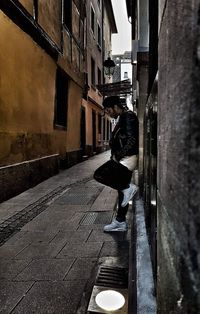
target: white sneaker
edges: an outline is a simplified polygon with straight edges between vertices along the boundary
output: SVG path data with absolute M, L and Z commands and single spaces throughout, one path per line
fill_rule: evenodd
M 124 207 L 125 207 L 137 192 L 138 191 L 138 187 L 136 185 L 132 184 L 130 184 L 129 188 L 122 190 L 122 191 L 124 195 L 123 202 L 122 200 L 121 206 Z
M 126 222 L 125 221 L 123 222 L 119 222 L 115 219 L 114 219 L 111 224 L 104 226 L 104 232 L 112 232 L 119 231 L 124 232 L 128 230 L 128 227 Z

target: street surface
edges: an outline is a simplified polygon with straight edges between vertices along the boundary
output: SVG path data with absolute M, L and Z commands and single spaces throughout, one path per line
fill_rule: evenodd
M 96 182 L 93 178 L 93 173 L 96 168 L 109 159 L 110 153 L 106 151 L 68 169 L 9 200 L 0 204 L 0 234 L 1 238 L 0 255 L 0 313 L 6 314 L 11 313 L 64 314 L 87 313 L 87 308 L 91 293 L 99 267 L 103 265 L 128 268 L 130 230 L 126 233 L 107 234 L 103 232 L 104 224 L 110 223 L 113 217 L 117 199 L 117 192 Z M 128 218 L 129 228 L 131 224 L 131 216 L 130 212 Z

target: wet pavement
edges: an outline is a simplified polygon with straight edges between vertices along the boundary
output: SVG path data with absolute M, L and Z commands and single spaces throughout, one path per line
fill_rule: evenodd
M 129 261 L 130 231 L 132 223 L 132 209 L 130 204 L 128 216 L 129 232 L 109 234 L 103 232 L 103 226 L 111 221 L 115 212 L 117 197 L 117 192 L 96 182 L 93 178 L 93 173 L 96 168 L 109 159 L 110 153 L 106 151 L 68 169 L 13 198 L 0 204 L 0 237 L 1 241 L 0 252 L 0 313 L 33 313 L 76 314 L 87 313 L 87 308 L 99 268 L 103 266 L 118 267 L 128 270 Z

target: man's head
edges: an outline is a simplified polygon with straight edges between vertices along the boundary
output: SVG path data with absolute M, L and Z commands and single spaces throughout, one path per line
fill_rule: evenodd
M 123 110 L 123 106 L 119 97 L 117 96 L 109 96 L 111 97 L 106 97 L 103 102 L 103 105 L 105 113 L 107 113 L 110 117 L 115 119 L 121 114 Z

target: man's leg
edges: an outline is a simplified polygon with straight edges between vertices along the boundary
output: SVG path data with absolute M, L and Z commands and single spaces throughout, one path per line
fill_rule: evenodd
M 129 183 L 125 189 L 126 190 L 119 190 L 118 188 L 118 209 L 116 219 L 113 220 L 111 224 L 105 226 L 104 229 L 105 232 L 120 231 L 127 231 L 128 227 L 126 221 L 126 216 L 128 209 L 129 204 L 128 203 L 129 201 L 132 197 L 137 191 L 137 187 L 131 183 Z M 137 158 L 136 156 L 132 156 L 124 159 L 122 163 L 120 160 L 120 164 L 121 163 L 128 168 L 128 170 L 132 172 L 135 167 L 136 167 L 137 162 Z M 131 182 L 131 180 L 127 180 Z
M 121 206 L 124 196 L 124 195 L 122 191 L 118 191 L 118 208 L 117 213 L 116 220 L 120 222 L 126 221 L 126 216 L 128 209 L 129 205 L 128 204 L 124 207 Z
M 127 206 L 128 203 L 133 197 L 137 192 L 138 191 L 138 187 L 130 182 L 130 185 L 126 188 L 122 190 L 123 194 L 123 198 L 121 202 L 121 206 L 122 208 Z M 120 163 L 127 167 L 130 171 L 132 171 L 136 168 L 137 164 L 137 156 L 135 155 L 124 158 L 120 162 Z
M 111 224 L 105 226 L 104 229 L 105 232 L 123 231 L 127 231 L 128 229 L 128 227 L 126 221 L 126 216 L 128 209 L 128 204 L 124 207 L 121 206 L 121 204 L 123 200 L 124 197 L 123 192 L 122 193 L 119 189 L 118 194 L 118 207 L 116 219 L 113 220 Z

